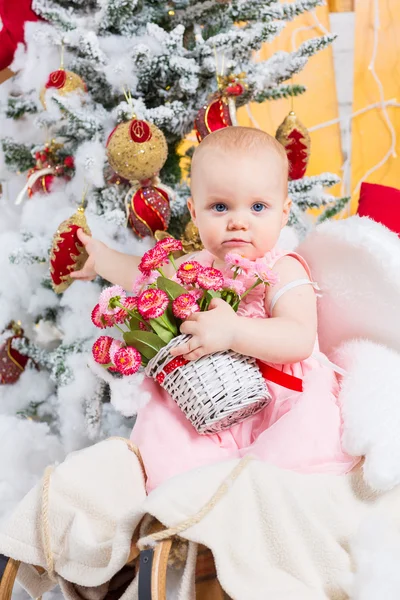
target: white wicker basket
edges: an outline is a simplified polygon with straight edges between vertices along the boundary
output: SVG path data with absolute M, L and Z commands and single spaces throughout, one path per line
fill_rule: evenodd
M 232 351 L 218 352 L 188 363 L 175 369 L 168 374 L 163 370 L 173 359 L 170 353 L 171 348 L 186 341 L 191 336 L 179 335 L 160 351 L 148 364 L 145 371 L 147 375 L 157 380 L 176 402 L 199 434 L 215 433 L 240 422 L 264 408 L 270 401 L 271 397 L 255 360 Z

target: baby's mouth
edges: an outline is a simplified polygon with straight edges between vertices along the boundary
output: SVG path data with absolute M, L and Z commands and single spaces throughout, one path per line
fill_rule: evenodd
M 252 243 L 248 241 L 238 238 L 231 238 L 233 239 L 226 240 L 222 243 L 224 244 L 227 245 L 246 245 Z

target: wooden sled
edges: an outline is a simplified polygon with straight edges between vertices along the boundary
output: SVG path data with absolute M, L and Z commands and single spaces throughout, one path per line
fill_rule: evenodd
M 162 541 L 153 548 L 140 551 L 137 546 L 137 534 L 132 541 L 131 551 L 127 563 L 139 577 L 139 600 L 166 600 L 166 582 L 168 565 L 173 558 L 173 545 L 177 543 L 185 544 L 186 540 L 177 537 Z M 218 581 L 213 556 L 210 549 L 199 545 L 196 566 L 195 586 L 196 592 L 196 600 L 229 600 L 229 596 L 223 591 Z M 20 562 L 10 558 L 0 555 L 0 600 L 11 600 Z M 155 521 L 151 529 L 154 532 L 165 528 L 159 522 Z M 115 592 L 110 592 L 104 600 L 116 600 Z M 46 571 L 41 567 L 35 566 L 40 575 Z

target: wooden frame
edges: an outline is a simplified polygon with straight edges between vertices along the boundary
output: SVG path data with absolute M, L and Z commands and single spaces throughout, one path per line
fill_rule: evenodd
M 355 9 L 355 0 L 328 0 L 328 3 L 330 12 L 353 12 Z
M 166 600 L 166 583 L 168 563 L 173 543 L 173 539 L 167 539 L 157 544 L 155 548 L 141 552 L 137 548 L 136 544 L 133 540 L 131 551 L 127 563 L 140 559 L 139 568 L 139 600 Z M 196 566 L 196 600 L 230 600 L 229 596 L 224 592 L 217 579 L 215 565 L 211 551 L 204 546 L 200 546 Z M 14 586 L 20 564 L 19 561 L 0 555 L 0 600 L 11 600 Z M 35 567 L 41 574 L 45 571 L 40 567 Z

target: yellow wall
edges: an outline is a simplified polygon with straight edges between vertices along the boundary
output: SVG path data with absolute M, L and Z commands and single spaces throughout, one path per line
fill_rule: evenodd
M 360 179 L 364 177 L 365 173 L 382 159 L 391 146 L 391 136 L 380 109 L 375 109 L 353 119 L 352 134 L 352 211 L 356 210 L 359 194 L 355 188 Z M 376 71 L 382 83 L 386 100 L 396 98 L 400 104 L 400 0 L 379 0 L 380 23 L 378 51 L 376 61 Z M 372 58 L 373 44 L 374 0 L 363 0 L 356 3 L 354 97 L 353 112 L 379 101 L 379 89 L 368 67 Z M 369 176 L 366 181 L 383 184 L 400 188 L 400 157 L 391 157 L 384 165 Z M 396 151 L 400 156 L 400 108 L 388 108 L 388 112 L 398 138 Z

